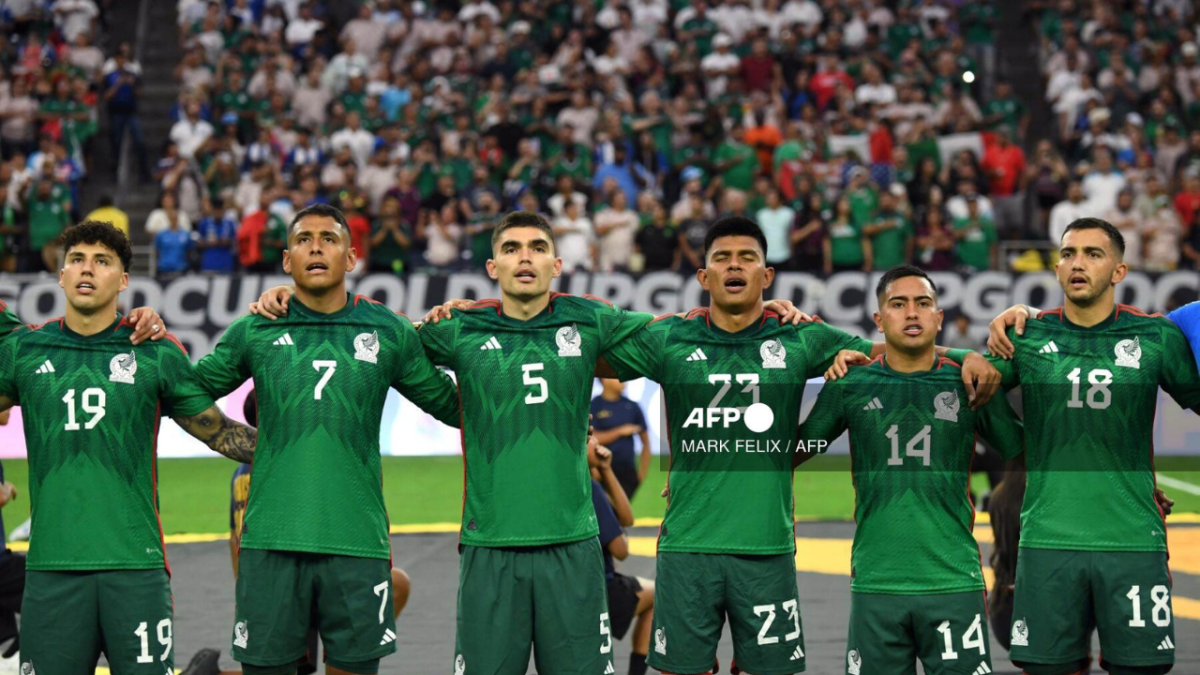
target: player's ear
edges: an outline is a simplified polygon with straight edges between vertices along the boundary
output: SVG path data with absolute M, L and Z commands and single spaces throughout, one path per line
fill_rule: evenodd
M 707 272 L 706 268 L 702 267 L 697 270 L 696 275 L 697 280 L 705 291 L 709 291 L 709 288 L 707 280 Z
M 485 265 L 488 276 L 493 280 L 498 280 L 498 275 L 497 268 L 494 259 L 488 259 Z
M 354 270 L 358 259 L 358 253 L 354 246 L 347 244 L 347 272 L 350 272 Z
M 1128 266 L 1124 261 L 1118 263 L 1113 272 L 1112 277 L 1112 283 L 1115 284 L 1120 283 L 1127 276 L 1128 270 Z
M 128 288 L 129 282 L 129 276 L 127 272 L 123 272 L 121 275 L 121 280 L 119 286 L 118 292 L 124 292 Z
M 938 308 L 937 313 L 937 326 L 936 330 L 939 334 L 942 330 L 944 319 L 944 311 Z
M 772 283 L 775 276 L 775 269 L 772 267 L 766 267 L 764 271 L 764 283 L 763 288 L 765 289 L 770 287 Z
M 59 286 L 65 290 L 65 283 L 64 279 L 65 271 L 66 267 L 65 266 L 60 270 L 59 275 Z
M 556 278 L 560 276 L 562 272 L 563 264 L 561 257 L 556 257 L 555 260 L 553 272 L 553 277 Z
M 877 311 L 873 313 L 873 319 L 876 325 L 878 332 L 882 334 L 884 331 L 882 323 L 882 319 L 880 313 Z M 939 324 L 939 331 L 940 329 L 940 322 Z
M 290 254 L 286 247 L 282 254 L 283 256 L 283 269 L 286 274 L 291 274 L 291 265 Z

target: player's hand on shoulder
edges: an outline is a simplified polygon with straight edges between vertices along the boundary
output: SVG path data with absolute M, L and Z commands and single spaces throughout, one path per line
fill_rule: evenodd
M 162 339 L 167 333 L 163 319 L 154 309 L 147 307 L 138 307 L 128 313 L 127 320 L 135 328 L 131 340 L 132 344 L 137 345 L 148 339 L 155 341 Z
M 473 305 L 475 301 L 464 299 L 454 299 L 432 308 L 422 319 L 422 324 L 429 323 L 437 324 L 440 320 L 452 318 L 451 311 L 456 309 L 461 310 L 466 309 Z
M 994 319 L 989 325 L 989 335 L 987 346 L 990 353 L 1005 359 L 1011 359 L 1015 350 L 1014 346 L 1007 334 L 1007 327 L 1015 327 L 1016 335 L 1023 335 L 1027 320 L 1035 316 L 1037 311 L 1027 305 L 1022 304 L 1013 306 L 1007 309 Z
M 967 392 L 971 410 L 977 410 L 987 403 L 999 391 L 1001 384 L 1001 374 L 986 358 L 975 352 L 970 352 L 964 360 L 962 367 L 962 379 Z
M 851 366 L 856 366 L 865 365 L 871 362 L 870 356 L 861 352 L 852 350 L 841 350 L 836 356 L 832 364 L 827 370 L 824 375 L 826 381 L 835 381 L 843 377 L 848 373 Z
M 814 318 L 798 309 L 791 301 L 782 299 L 769 300 L 764 305 L 764 309 L 774 312 L 780 316 L 780 320 L 782 324 L 790 324 L 795 325 L 805 322 L 812 322 Z
M 261 295 L 258 301 L 250 303 L 248 307 L 250 313 L 262 316 L 273 321 L 288 314 L 288 304 L 294 292 L 294 287 L 285 285 L 274 287 L 267 290 Z

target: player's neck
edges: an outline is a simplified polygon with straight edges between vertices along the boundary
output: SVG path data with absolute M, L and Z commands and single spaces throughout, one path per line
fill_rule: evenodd
M 1114 295 L 1111 290 L 1106 295 L 1099 298 L 1089 305 L 1083 306 L 1072 303 L 1069 299 L 1064 302 L 1064 314 L 1071 323 L 1079 327 L 1088 328 L 1101 323 L 1110 317 L 1115 309 L 1115 300 Z
M 915 352 L 907 352 L 888 345 L 885 351 L 885 361 L 888 368 L 893 371 L 901 373 L 910 373 L 927 371 L 931 369 L 936 361 L 935 346 L 931 344 L 928 348 Z
M 90 313 L 86 313 L 76 309 L 68 303 L 64 319 L 65 325 L 73 332 L 79 335 L 86 336 L 94 335 L 110 327 L 117 318 L 117 304 L 115 298 L 114 301 L 100 310 Z
M 719 328 L 730 333 L 736 333 L 748 327 L 760 319 L 764 311 L 763 302 L 760 297 L 755 303 L 742 307 L 730 307 L 724 308 L 714 303 L 710 305 L 709 312 L 710 320 Z
M 602 391 L 601 396 L 604 400 L 610 402 L 615 402 L 621 399 L 621 393 L 611 393 L 611 394 L 607 391 Z
M 502 311 L 505 316 L 522 321 L 530 319 L 544 311 L 550 302 L 550 293 L 543 294 L 526 298 L 520 298 L 502 293 Z
M 328 289 L 316 292 L 296 286 L 296 298 L 307 308 L 317 313 L 326 314 L 331 314 L 344 308 L 348 300 L 344 282 Z

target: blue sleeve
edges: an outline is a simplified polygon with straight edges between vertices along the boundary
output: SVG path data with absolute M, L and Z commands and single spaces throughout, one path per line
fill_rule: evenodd
M 608 498 L 599 482 L 592 480 L 592 497 L 594 509 L 596 513 L 599 527 L 599 539 L 602 546 L 606 551 L 609 543 L 624 533 Z
M 1200 300 L 1185 305 L 1168 314 L 1167 318 L 1176 324 L 1183 332 L 1192 350 L 1193 354 L 1197 356 L 1197 360 L 1200 361 Z
M 632 406 L 633 414 L 633 419 L 632 423 L 636 424 L 644 429 L 648 428 L 645 417 L 640 405 L 636 402 L 633 402 Z

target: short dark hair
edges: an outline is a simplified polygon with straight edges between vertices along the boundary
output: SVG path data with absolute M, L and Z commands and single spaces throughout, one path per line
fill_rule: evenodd
M 294 228 L 303 218 L 311 216 L 328 217 L 336 221 L 345 231 L 349 238 L 350 232 L 347 221 L 342 211 L 332 205 L 317 203 L 304 208 L 297 212 L 294 216 L 288 228 L 289 235 Z
M 1108 235 L 1113 247 L 1122 258 L 1125 252 L 1126 245 L 1124 237 L 1118 229 L 1110 223 L 1102 219 L 1090 217 L 1084 217 L 1076 220 L 1069 224 L 1064 232 L 1063 237 L 1069 232 L 1079 230 L 1099 229 L 1103 231 Z
M 881 305 L 886 292 L 892 283 L 902 278 L 911 277 L 919 277 L 927 281 L 934 292 L 935 298 L 937 293 L 937 287 L 925 271 L 918 267 L 911 265 L 901 265 L 890 269 L 880 278 L 876 288 L 876 294 L 877 300 Z
M 492 246 L 495 247 L 501 240 L 503 233 L 510 229 L 520 227 L 531 227 L 541 230 L 546 236 L 551 245 L 556 248 L 552 228 L 546 219 L 538 213 L 523 210 L 512 212 L 503 217 L 494 229 L 492 237 Z
M 704 242 L 704 257 L 706 261 L 715 240 L 722 237 L 737 236 L 746 236 L 754 238 L 760 246 L 765 260 L 768 249 L 766 238 L 758 224 L 748 218 L 740 216 L 728 216 L 718 220 L 707 231 Z
M 131 267 L 132 251 L 128 237 L 110 222 L 91 220 L 86 220 L 67 229 L 62 240 L 62 249 L 66 254 L 72 247 L 82 244 L 100 245 L 113 251 L 120 259 L 123 269 L 127 271 Z

